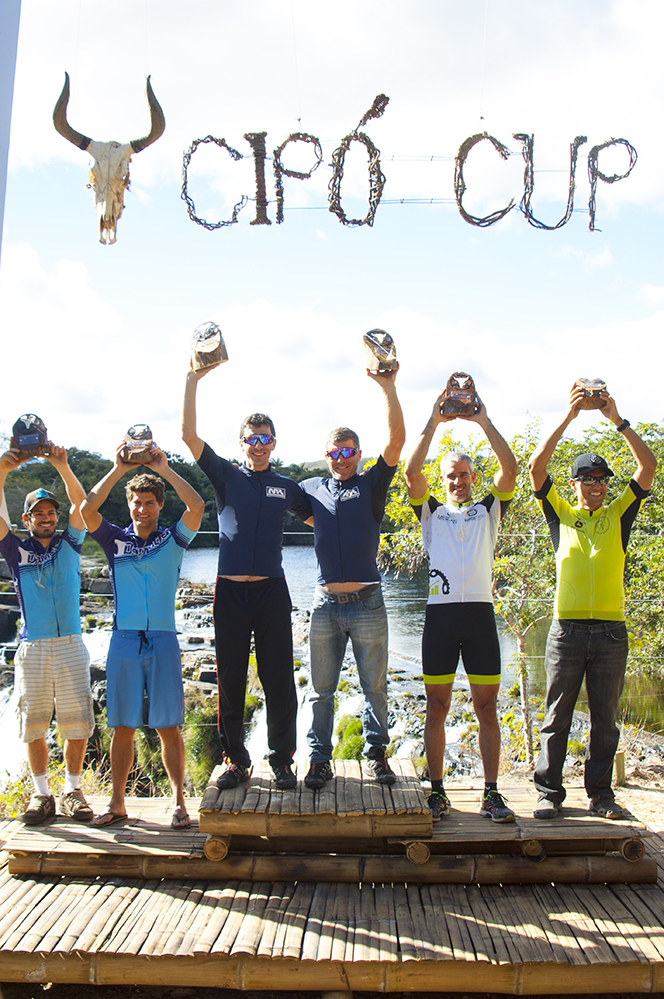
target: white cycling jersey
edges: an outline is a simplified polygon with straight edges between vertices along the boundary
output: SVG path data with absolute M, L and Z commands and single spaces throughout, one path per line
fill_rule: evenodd
M 461 506 L 451 503 L 443 504 L 428 493 L 422 500 L 411 500 L 411 504 L 421 524 L 424 547 L 429 559 L 429 603 L 454 603 L 481 602 L 494 603 L 491 589 L 494 552 L 500 521 L 508 509 L 513 493 L 499 493 L 493 485 L 491 493 L 478 502 L 470 502 Z

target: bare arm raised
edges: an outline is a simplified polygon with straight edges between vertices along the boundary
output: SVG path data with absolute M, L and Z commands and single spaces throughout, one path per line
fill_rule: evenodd
M 194 370 L 192 365 L 187 373 L 182 414 L 182 439 L 187 445 L 196 461 L 201 457 L 205 443 L 197 434 L 196 403 L 196 394 L 198 382 L 212 369 L 219 366 L 219 362 L 215 364 L 200 370 Z
M 382 452 L 383 458 L 388 466 L 394 467 L 398 464 L 401 452 L 405 442 L 405 428 L 402 410 L 397 394 L 395 383 L 398 367 L 394 369 L 386 371 L 373 372 L 367 369 L 367 375 L 380 386 L 384 394 L 387 412 L 388 432 L 388 440 Z
M 495 486 L 499 493 L 509 493 L 513 491 L 515 486 L 518 472 L 518 465 L 515 457 L 506 441 L 497 430 L 489 418 L 484 403 L 480 401 L 480 408 L 477 413 L 465 416 L 461 415 L 457 418 L 477 423 L 483 430 L 499 463 L 499 469 L 494 478 Z
M 112 488 L 122 477 L 125 473 L 137 469 L 138 465 L 123 461 L 120 455 L 125 445 L 124 441 L 117 447 L 114 465 L 110 471 L 92 488 L 83 502 L 81 511 L 85 525 L 90 533 L 96 530 L 101 526 L 103 517 L 98 512 L 100 507 L 107 498 Z
M 633 477 L 640 487 L 645 490 L 649 490 L 652 484 L 657 465 L 657 461 L 652 451 L 631 427 L 627 426 L 621 431 L 637 463 L 637 469 Z M 612 422 L 616 428 L 622 425 L 624 420 L 618 413 L 615 400 L 608 394 L 606 404 L 602 411 L 602 415 Z
M 29 459 L 21 457 L 21 453 L 19 449 L 11 449 L 0 456 L 0 495 L 2 495 L 7 474 L 22 464 Z M 5 518 L 0 516 L 0 539 L 4 538 L 9 532 L 10 528 L 9 524 Z
M 85 525 L 81 512 L 81 507 L 86 495 L 83 487 L 74 474 L 69 465 L 65 447 L 52 445 L 50 454 L 46 456 L 46 460 L 55 468 L 62 480 L 70 503 L 69 522 L 74 529 L 83 530 Z
M 186 505 L 186 510 L 182 517 L 182 521 L 187 528 L 193 531 L 199 531 L 205 506 L 204 500 L 190 484 L 169 466 L 165 453 L 157 448 L 152 448 L 156 457 L 149 466 L 149 470 L 159 475 L 173 487 L 179 498 Z
M 537 492 L 543 486 L 548 474 L 548 466 L 557 445 L 570 423 L 577 417 L 584 397 L 584 389 L 575 385 L 573 384 L 567 409 L 562 421 L 537 448 L 531 456 L 528 466 L 532 487 Z
M 427 494 L 428 484 L 422 470 L 427 457 L 430 446 L 437 427 L 442 422 L 447 422 L 449 418 L 441 416 L 440 411 L 444 396 L 444 392 L 437 398 L 430 416 L 412 452 L 406 460 L 404 472 L 410 499 L 420 499 Z

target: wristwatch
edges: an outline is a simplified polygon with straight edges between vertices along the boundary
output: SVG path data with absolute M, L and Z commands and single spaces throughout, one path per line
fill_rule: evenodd
M 626 419 L 624 419 L 622 423 L 616 427 L 617 432 L 621 432 L 621 433 L 627 428 L 631 426 L 630 422 Z

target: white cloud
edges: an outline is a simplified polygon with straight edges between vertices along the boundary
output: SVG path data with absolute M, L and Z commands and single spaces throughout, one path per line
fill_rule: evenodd
M 609 246 L 605 246 L 600 250 L 593 252 L 587 252 L 572 246 L 565 246 L 560 249 L 558 255 L 563 258 L 573 257 L 581 260 L 587 272 L 612 266 L 615 262 Z
M 162 329 L 157 348 L 153 339 L 137 337 L 112 304 L 92 289 L 84 265 L 64 260 L 49 272 L 27 244 L 4 247 L 1 320 L 4 329 L 13 331 L 15 349 L 23 354 L 3 387 L 3 415 L 8 426 L 22 411 L 35 411 L 44 419 L 54 440 L 100 452 L 109 458 L 129 424 L 147 421 L 161 445 L 176 453 L 187 454 L 179 436 L 179 412 L 189 349 L 190 328 Z M 349 425 L 359 432 L 365 454 L 377 455 L 385 444 L 385 412 L 380 389 L 366 377 L 362 335 L 367 330 L 356 320 L 341 321 L 328 314 L 325 305 L 299 307 L 256 301 L 219 308 L 213 316 L 224 332 L 230 360 L 199 383 L 199 432 L 219 453 L 236 456 L 239 422 L 249 411 L 266 410 L 277 424 L 278 456 L 287 462 L 313 459 L 322 453 L 325 436 L 334 425 Z M 394 336 L 401 365 L 398 382 L 411 447 L 452 371 L 470 371 L 497 427 L 509 437 L 523 428 L 530 412 L 552 420 L 563 412 L 571 383 L 579 376 L 604 378 L 615 395 L 621 412 L 633 421 L 663 419 L 658 393 L 643 393 L 643 358 L 647 353 L 649 369 L 658 371 L 664 361 L 661 311 L 641 320 L 563 329 L 538 339 L 507 344 L 499 333 L 469 333 L 427 314 L 405 307 L 376 314 L 375 325 L 389 330 Z M 577 427 L 596 417 L 583 414 Z
M 645 284 L 639 288 L 635 297 L 637 301 L 649 307 L 659 308 L 664 306 L 664 286 Z

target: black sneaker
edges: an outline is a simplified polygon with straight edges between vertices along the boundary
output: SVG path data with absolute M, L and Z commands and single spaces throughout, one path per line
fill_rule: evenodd
M 276 765 L 272 766 L 273 772 L 275 776 L 275 782 L 277 789 L 284 790 L 294 789 L 297 785 L 297 777 L 292 771 L 291 765 L 284 764 L 282 765 Z
M 439 821 L 441 817 L 445 817 L 449 814 L 451 807 L 449 799 L 444 791 L 434 791 L 426 801 L 432 813 L 432 818 L 434 822 Z
M 329 761 L 311 763 L 309 770 L 304 778 L 304 782 L 307 787 L 314 790 L 323 788 L 326 782 L 332 779 L 335 776 Z
M 216 785 L 221 790 L 235 788 L 241 783 L 245 783 L 248 779 L 249 775 L 249 768 L 243 765 L 231 762 L 227 766 L 226 770 L 217 778 Z
M 395 783 L 397 779 L 396 775 L 390 768 L 387 758 L 371 758 L 367 760 L 367 767 L 375 778 L 377 782 L 386 785 L 391 785 Z
M 511 822 L 515 821 L 515 813 L 506 805 L 505 800 L 499 792 L 493 790 L 484 793 L 480 806 L 480 814 L 484 816 L 489 817 L 495 822 Z

